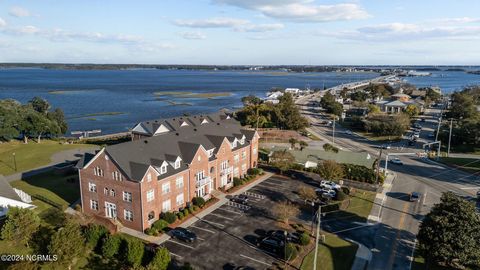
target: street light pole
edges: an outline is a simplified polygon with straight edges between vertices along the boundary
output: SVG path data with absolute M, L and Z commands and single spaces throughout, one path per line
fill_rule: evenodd
M 335 126 L 336 116 L 334 116 L 333 121 L 333 126 L 332 141 L 332 145 L 336 144 L 335 143 Z
M 12 153 L 13 157 L 14 165 L 15 172 L 17 172 L 17 169 L 16 156 L 15 152 Z
M 315 246 L 314 261 L 314 266 L 313 270 L 316 270 L 317 268 L 318 247 L 319 237 L 321 222 L 321 206 L 319 203 L 318 210 L 318 220 L 316 230 Z
M 285 253 L 284 255 L 285 261 L 285 265 L 284 269 L 287 269 L 287 260 L 288 262 L 287 253 L 287 237 L 288 233 L 285 229 L 284 233 L 285 239 L 285 246 L 284 244 L 285 248 L 284 253 Z
M 454 118 L 450 119 L 450 126 L 449 137 L 448 146 L 447 153 L 447 157 L 449 157 L 450 151 L 450 146 L 452 133 L 453 119 Z

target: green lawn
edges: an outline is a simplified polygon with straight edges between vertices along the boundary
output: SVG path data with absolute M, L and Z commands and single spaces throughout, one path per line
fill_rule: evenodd
M 335 212 L 328 214 L 329 218 L 336 219 L 347 219 L 350 221 L 366 222 L 367 218 L 370 213 L 376 194 L 377 193 L 363 190 L 357 190 L 354 195 L 351 196 L 350 203 L 346 209 Z
M 439 161 L 447 165 L 455 167 L 459 167 L 461 169 L 472 173 L 476 173 L 480 172 L 480 157 L 477 159 L 469 158 L 465 158 L 445 157 L 441 157 Z
M 74 202 L 80 198 L 80 194 L 78 182 L 78 175 L 76 174 L 64 176 L 55 174 L 54 172 L 46 172 L 23 180 L 19 180 L 11 182 L 12 186 L 21 190 L 22 190 L 31 195 L 39 195 L 45 197 L 50 200 L 63 206 L 67 206 Z M 39 202 L 38 200 L 34 200 L 34 204 L 38 206 L 42 210 L 51 207 L 43 202 Z M 67 179 L 75 179 L 75 183 L 67 182 Z
M 328 270 L 347 270 L 351 269 L 355 256 L 358 246 L 355 244 L 344 240 L 334 235 L 326 233 L 325 242 L 319 246 L 317 261 L 317 269 Z M 313 249 L 304 259 L 301 266 L 301 270 L 309 270 L 313 269 L 314 255 L 315 251 Z
M 81 144 L 70 144 L 68 145 L 53 141 L 43 140 L 39 144 L 31 140 L 28 144 L 24 144 L 18 141 L 13 141 L 6 143 L 0 143 L 0 174 L 7 175 L 15 174 L 15 168 L 13 156 L 13 152 L 15 155 L 18 172 L 26 171 L 49 164 L 51 161 L 51 156 L 56 153 L 61 151 L 75 149 L 81 149 L 83 150 L 92 148 L 96 146 Z

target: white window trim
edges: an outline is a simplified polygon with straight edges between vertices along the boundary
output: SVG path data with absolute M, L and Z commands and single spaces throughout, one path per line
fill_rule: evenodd
M 160 168 L 160 174 L 165 174 L 167 171 L 167 165 L 162 165 Z
M 177 206 L 183 205 L 184 203 L 184 194 L 182 193 L 176 196 L 176 202 Z M 180 198 L 181 198 L 181 201 L 177 200 Z
M 167 200 L 162 202 L 162 212 L 167 212 L 171 210 L 171 200 L 169 199 Z M 168 201 L 169 208 L 167 209 L 166 210 L 165 206 Z
M 170 193 L 171 189 L 170 186 L 170 182 L 166 182 L 168 183 L 163 183 L 162 186 L 162 194 L 166 194 Z M 165 187 L 168 186 L 168 189 L 163 188 Z
M 95 192 L 96 194 L 97 190 L 97 187 L 95 183 L 89 182 L 89 191 L 91 192 Z
M 124 209 L 124 219 L 127 221 L 133 221 L 133 211 L 128 210 Z M 129 215 L 126 214 L 129 213 Z
M 90 200 L 90 209 L 98 211 L 99 205 L 98 206 L 98 201 L 94 200 Z M 94 202 L 95 204 L 96 207 L 94 207 Z
M 184 180 L 183 176 L 180 176 L 176 178 L 176 187 L 179 188 L 183 188 L 184 186 Z M 182 185 L 177 184 L 180 182 L 181 184 Z M 181 179 L 181 183 L 179 180 Z
M 132 193 L 130 192 L 123 191 L 123 201 L 130 202 L 132 202 L 133 198 Z
M 147 191 L 147 202 L 150 202 L 154 200 L 155 198 L 155 194 L 154 189 L 150 189 L 152 190 Z

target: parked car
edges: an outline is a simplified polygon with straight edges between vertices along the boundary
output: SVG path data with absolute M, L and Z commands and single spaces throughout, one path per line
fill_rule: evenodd
M 277 254 L 282 251 L 285 245 L 284 241 L 277 239 L 273 237 L 266 237 L 261 239 L 257 242 L 257 246 L 263 249 Z
M 427 119 L 423 118 L 422 117 L 421 122 L 425 122 L 426 120 Z
M 386 145 L 382 145 L 381 148 L 384 149 L 388 149 L 386 150 L 391 149 L 391 145 L 389 144 L 384 144 Z
M 315 189 L 315 193 L 316 192 L 318 196 L 320 196 L 324 198 L 334 198 L 336 195 L 336 191 L 334 189 L 322 188 L 318 188 L 320 189 Z
M 341 187 L 340 185 L 332 181 L 323 180 L 320 182 L 320 186 L 321 188 L 332 189 L 340 189 Z
M 239 195 L 233 196 L 230 200 L 237 203 L 244 204 L 248 204 L 249 200 L 248 196 L 244 195 L 245 194 L 241 194 Z
M 420 133 L 416 132 L 414 133 L 413 133 L 412 137 L 415 138 L 419 138 L 420 137 Z
M 408 143 L 409 146 L 414 146 L 416 142 L 415 140 L 409 140 Z
M 397 157 L 396 157 L 392 159 L 391 158 L 390 162 L 397 165 L 403 165 L 403 162 Z
M 428 138 L 434 138 L 435 137 L 435 133 L 433 132 L 432 132 L 428 134 Z
M 177 227 L 169 232 L 171 237 L 177 239 L 190 243 L 195 241 L 197 238 L 196 234 L 193 232 L 185 228 L 181 227 Z
M 267 232 L 267 236 L 272 237 L 276 239 L 281 241 L 285 241 L 285 231 L 281 230 L 272 230 Z M 295 232 L 291 233 L 292 232 L 288 232 L 286 238 L 287 242 L 291 242 L 298 243 L 299 241 L 299 234 Z
M 420 200 L 421 194 L 418 192 L 412 192 L 410 195 L 410 201 L 413 202 L 418 201 Z
M 422 126 L 420 124 L 416 123 L 412 126 L 417 129 L 422 129 Z
M 353 134 L 352 131 L 348 130 L 344 132 L 346 133 L 344 134 L 351 135 Z

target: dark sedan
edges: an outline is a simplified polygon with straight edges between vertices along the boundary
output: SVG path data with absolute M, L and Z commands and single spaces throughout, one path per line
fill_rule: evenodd
M 267 236 L 268 236 L 272 237 L 281 241 L 284 241 L 285 239 L 285 231 L 281 230 L 272 230 L 267 232 Z M 286 238 L 287 242 L 291 242 L 298 243 L 299 241 L 299 234 L 297 233 L 292 233 L 288 232 L 286 236 Z
M 230 200 L 237 203 L 244 204 L 248 204 L 249 198 L 248 200 L 248 196 L 241 194 L 242 195 L 237 195 L 231 198 Z
M 176 228 L 170 231 L 170 236 L 173 238 L 181 240 L 187 242 L 194 242 L 197 238 L 196 234 L 193 232 L 185 228 L 179 227 Z
M 282 241 L 273 237 L 266 237 L 262 239 L 257 243 L 257 246 L 267 251 L 278 254 L 284 250 L 282 249 L 286 246 L 285 245 L 284 241 Z

